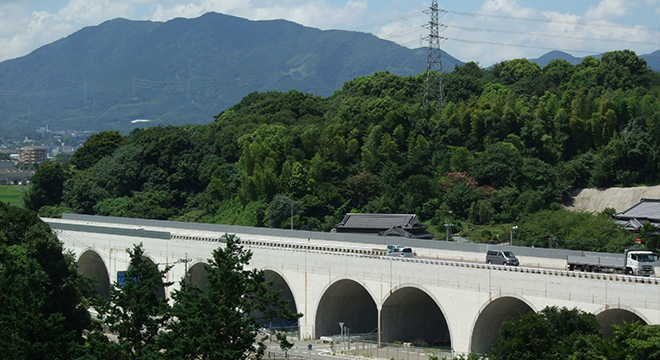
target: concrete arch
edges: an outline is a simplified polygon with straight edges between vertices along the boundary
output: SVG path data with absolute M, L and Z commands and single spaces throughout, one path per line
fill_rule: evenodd
M 202 291 L 206 293 L 207 291 L 208 280 L 206 276 L 206 270 L 205 266 L 206 264 L 202 262 L 198 262 L 191 266 L 188 270 L 187 276 L 187 280 L 191 283 L 197 285 Z
M 472 334 L 469 346 L 472 351 L 479 353 L 487 353 L 490 349 L 492 344 L 497 337 L 500 326 L 507 318 L 515 318 L 531 311 L 535 311 L 531 304 L 522 299 L 508 296 L 504 296 L 491 301 L 481 308 L 475 321 L 472 330 Z
M 289 310 L 294 313 L 298 313 L 295 297 L 293 294 L 292 289 L 288 282 L 280 272 L 270 269 L 264 269 L 265 281 L 273 281 L 272 289 L 276 291 L 281 291 L 281 297 L 289 301 Z M 295 322 L 291 323 L 287 322 L 282 319 L 270 319 L 270 325 L 275 327 L 288 326 L 292 326 Z
M 345 328 L 350 329 L 350 333 L 366 333 L 374 331 L 378 328 L 378 308 L 373 296 L 366 288 L 354 280 L 346 279 L 341 279 L 332 283 L 324 290 L 316 308 L 315 333 L 315 337 L 335 335 L 340 333 L 340 329 L 339 322 L 343 322 Z
M 416 286 L 408 285 L 398 287 L 385 299 L 381 310 L 381 321 L 382 341 L 390 343 L 395 341 L 410 342 L 421 338 L 427 345 L 451 348 L 451 335 L 448 323 L 438 301 L 427 291 Z
M 86 276 L 93 278 L 95 283 L 94 290 L 99 294 L 105 297 L 109 296 L 110 288 L 110 280 L 107 268 L 102 258 L 95 250 L 89 249 L 82 253 L 77 262 L 78 272 Z
M 157 297 L 160 298 L 166 298 L 165 286 L 161 281 L 161 285 L 158 288 L 154 289 L 154 291 Z M 151 258 L 144 256 L 143 255 L 142 259 L 151 262 L 152 264 L 156 264 Z
M 159 298 L 166 298 L 166 295 L 164 283 L 161 282 L 160 286 L 153 290 L 158 299 Z M 156 264 L 152 259 L 146 256 L 142 256 L 142 260 L 148 262 L 152 264 Z M 128 269 L 126 270 L 129 270 L 133 267 L 129 265 Z
M 640 322 L 647 325 L 651 323 L 641 315 L 632 310 L 617 308 L 604 308 L 595 314 L 600 326 L 604 337 L 607 338 L 611 336 L 613 331 L 612 326 L 615 325 L 622 325 L 626 323 Z

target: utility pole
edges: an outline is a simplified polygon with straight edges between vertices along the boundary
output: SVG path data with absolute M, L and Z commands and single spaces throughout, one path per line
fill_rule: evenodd
M 446 227 L 446 241 L 449 241 L 449 228 L 453 226 L 453 225 L 448 217 L 447 219 L 446 217 L 444 226 Z M 450 216 L 451 215 L 451 211 L 449 211 Z
M 442 38 L 439 35 L 439 27 L 440 29 L 439 16 L 440 11 L 443 15 L 447 12 L 439 9 L 437 0 L 433 0 L 430 9 L 424 12 L 429 14 L 431 19 L 425 27 L 429 29 L 429 35 L 427 38 L 429 42 L 429 50 L 427 64 L 425 83 L 425 87 L 422 105 L 422 109 L 426 108 L 429 102 L 435 100 L 440 108 L 443 109 L 445 104 L 444 95 L 444 89 L 442 75 L 442 68 L 440 42 Z M 431 75 L 434 70 L 436 75 Z
M 184 277 L 185 281 L 189 281 L 188 267 L 188 263 L 193 261 L 191 260 L 193 259 L 189 259 L 186 251 L 185 256 L 185 258 L 181 258 L 174 262 L 174 264 L 183 263 L 185 264 L 185 273 Z
M 513 231 L 517 229 L 518 227 L 517 225 L 510 228 L 510 244 L 508 245 L 512 246 L 513 244 Z

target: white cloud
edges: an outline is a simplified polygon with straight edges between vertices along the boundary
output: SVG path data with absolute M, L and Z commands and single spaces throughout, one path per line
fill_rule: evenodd
M 568 13 L 562 14 L 562 13 L 548 11 L 542 13 L 547 19 L 551 21 L 547 26 L 547 29 L 552 31 L 552 33 L 570 33 L 575 30 L 578 25 L 577 24 L 580 20 L 580 16 Z
M 164 0 L 0 0 L 0 61 L 24 55 L 38 47 L 68 35 L 86 26 L 92 26 L 116 17 L 144 20 L 165 21 L 177 17 L 195 18 L 211 11 L 257 20 L 284 19 L 320 29 L 342 29 L 372 32 L 378 36 L 412 48 L 420 47 L 420 39 L 429 32 L 422 27 L 429 19 L 422 13 L 431 3 L 426 0 Z M 634 48 L 638 53 L 651 52 L 659 47 L 657 17 L 660 12 L 660 0 L 591 0 L 592 8 L 578 0 L 572 0 L 577 4 L 555 4 L 514 0 L 465 0 L 459 3 L 444 1 L 442 7 L 472 14 L 468 16 L 448 13 L 440 21 L 453 26 L 441 31 L 440 35 L 449 38 L 442 46 L 443 50 L 464 61 L 479 60 L 485 67 L 500 60 L 516 57 L 535 57 L 553 48 L 582 56 L 587 53 L 569 50 L 606 51 L 618 48 Z M 474 16 L 478 12 L 485 16 Z M 542 19 L 531 21 L 521 19 Z
M 634 2 L 627 0 L 602 0 L 597 6 L 589 8 L 586 13 L 586 18 L 591 19 L 600 19 L 614 17 L 620 17 L 626 15 L 631 8 L 634 7 Z
M 305 1 L 301 0 L 267 1 L 258 2 L 242 0 L 223 1 L 217 0 L 196 0 L 188 3 L 169 6 L 159 4 L 151 19 L 162 21 L 176 17 L 194 18 L 211 11 L 257 20 L 286 19 L 300 24 L 324 29 L 351 26 L 351 24 L 357 24 L 364 14 L 367 8 L 367 0 L 348 0 L 343 7 L 336 7 L 322 0 Z
M 496 13 L 509 16 L 516 17 L 533 17 L 536 15 L 536 11 L 532 8 L 528 8 L 522 7 L 514 0 L 486 0 L 482 5 L 482 10 L 486 13 Z
M 137 15 L 145 20 L 164 21 L 177 17 L 195 18 L 211 11 L 234 15 L 254 20 L 285 19 L 305 25 L 324 29 L 337 28 L 348 28 L 360 25 L 367 10 L 367 0 L 348 0 L 336 6 L 324 0 L 201 0 L 50 0 L 55 2 L 50 5 L 51 11 L 30 11 L 30 2 L 22 1 L 0 1 L 0 61 L 24 55 L 40 46 L 62 38 L 86 26 L 91 26 L 116 17 L 135 18 L 136 12 L 144 15 Z
M 285 19 L 305 25 L 323 29 L 338 28 L 344 28 L 354 26 L 360 22 L 367 8 L 367 4 L 366 0 L 350 0 L 342 7 L 334 7 L 326 2 L 321 0 L 317 0 L 298 4 L 291 7 L 278 5 L 271 7 L 257 9 L 257 18 L 261 19 L 278 18 Z
M 95 25 L 107 19 L 122 16 L 126 17 L 132 15 L 132 8 L 129 4 L 108 0 L 71 0 L 68 4 L 55 13 L 44 11 L 35 11 L 30 13 L 26 5 L 19 2 L 0 7 L 0 35 L 0 61 L 24 55 L 42 45 L 66 36 L 85 26 Z
M 207 12 L 212 11 L 225 12 L 238 6 L 245 7 L 249 6 L 250 1 L 231 1 L 209 0 L 203 0 L 194 2 L 179 4 L 167 5 L 158 4 L 155 12 L 150 19 L 157 21 L 165 21 L 177 17 L 192 18 L 197 17 Z
M 442 33 L 450 39 L 443 44 L 443 49 L 462 61 L 479 61 L 481 66 L 489 66 L 500 61 L 529 56 L 530 49 L 518 45 L 530 45 L 534 40 L 534 36 L 527 35 L 538 27 L 538 23 L 514 20 L 528 18 L 539 18 L 537 11 L 529 7 L 524 7 L 514 0 L 486 0 L 481 5 L 481 13 L 486 16 L 453 17 L 449 22 L 450 27 Z

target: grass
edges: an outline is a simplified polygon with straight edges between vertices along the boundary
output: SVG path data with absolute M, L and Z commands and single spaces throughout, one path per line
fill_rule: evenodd
M 491 241 L 499 243 L 505 243 L 509 242 L 511 224 L 483 225 L 476 225 L 466 222 L 454 220 L 453 222 L 455 223 L 460 231 L 456 234 L 471 239 L 477 243 L 487 243 Z M 445 240 L 446 234 L 444 225 L 429 225 L 427 230 L 437 235 L 437 240 Z
M 473 239 L 476 243 L 486 243 L 490 242 L 501 243 L 508 243 L 510 234 L 509 233 L 511 225 L 509 224 L 485 225 L 476 225 L 468 223 L 463 223 L 463 230 L 459 232 L 459 235 Z
M 20 196 L 21 190 L 21 186 L 13 185 L 0 185 L 0 201 L 7 202 L 13 205 L 19 205 Z M 26 191 L 28 187 L 24 187 L 23 190 Z

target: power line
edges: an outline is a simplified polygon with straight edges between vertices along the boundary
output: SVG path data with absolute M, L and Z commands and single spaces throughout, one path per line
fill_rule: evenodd
M 496 18 L 512 20 L 520 20 L 524 21 L 548 23 L 570 25 L 576 25 L 588 27 L 595 27 L 618 28 L 637 29 L 639 26 L 611 24 L 611 23 L 582 22 L 574 21 L 560 21 L 549 19 L 535 18 L 521 17 L 502 15 L 495 14 L 475 13 L 446 10 L 446 12 L 458 15 L 477 17 Z M 655 28 L 643 27 L 651 30 L 660 32 L 660 28 Z
M 656 43 L 654 42 L 649 42 L 629 40 L 604 39 L 564 35 L 544 33 L 532 32 L 522 32 L 509 30 L 493 29 L 474 27 L 465 27 L 456 25 L 448 24 L 442 24 L 448 28 L 453 28 L 461 30 L 469 31 L 482 32 L 491 32 L 508 34 L 512 34 L 534 36 L 542 37 L 559 38 L 578 40 L 597 41 L 604 42 L 631 43 L 646 45 L 651 45 Z
M 599 52 L 594 50 L 574 49 L 565 49 L 553 47 L 546 47 L 530 45 L 526 45 L 512 44 L 493 42 L 477 40 L 465 39 L 454 38 L 448 37 L 443 38 L 447 40 L 460 42 L 474 44 L 481 44 L 501 46 L 505 46 L 523 48 L 527 48 L 547 50 L 554 50 L 568 52 L 578 52 L 592 54 Z
M 424 12 L 415 12 L 403 16 L 385 20 L 348 29 L 350 31 L 355 31 L 377 27 L 389 24 L 403 21 L 412 19 L 424 15 Z
M 210 79 L 200 79 L 188 78 L 180 81 L 169 79 L 162 81 L 144 79 L 148 75 L 144 73 L 138 73 L 132 77 L 116 78 L 111 77 L 97 82 L 86 79 L 79 82 L 59 87 L 53 87 L 25 90 L 0 90 L 0 98 L 9 99 L 18 99 L 32 97 L 58 97 L 75 93 L 92 97 L 99 92 L 121 91 L 125 93 L 140 93 L 139 89 L 157 89 L 162 92 L 158 94 L 149 93 L 144 99 L 166 98 L 184 94 L 188 97 L 219 87 L 217 82 Z M 498 18 L 502 19 L 532 21 L 537 22 L 586 26 L 599 26 L 638 29 L 640 26 L 631 26 L 595 23 L 560 21 L 545 19 L 507 16 L 503 15 L 472 13 L 449 10 L 437 9 L 437 1 L 428 11 L 412 13 L 399 17 L 361 26 L 354 29 L 364 29 L 414 19 L 425 14 L 430 14 L 432 9 L 436 8 L 439 13 L 449 13 L 464 16 Z M 596 51 L 580 49 L 566 49 L 531 45 L 509 44 L 500 42 L 440 36 L 437 32 L 434 39 L 430 36 L 425 38 L 431 44 L 431 40 L 438 50 L 437 55 L 431 53 L 433 47 L 429 46 L 429 53 L 432 59 L 432 65 L 436 64 L 435 59 L 438 57 L 437 68 L 441 70 L 440 51 L 440 43 L 446 40 L 472 44 L 486 44 L 490 45 L 584 53 L 600 53 Z M 655 43 L 630 40 L 618 40 L 577 37 L 547 33 L 530 33 L 453 25 L 441 24 L 437 22 L 438 31 L 446 26 L 466 31 L 479 31 L 495 33 L 528 35 L 542 37 L 564 38 L 578 40 L 640 44 L 653 44 Z M 277 72 L 232 79 L 223 81 L 225 85 L 233 86 L 257 83 L 265 79 L 271 79 L 281 75 Z M 391 34 L 387 37 L 398 38 L 419 31 L 419 27 L 414 27 L 409 30 L 402 30 Z M 383 52 L 396 48 L 396 46 L 382 48 L 362 54 L 356 57 L 364 57 Z M 311 39 L 298 39 L 283 43 L 286 45 L 304 43 Z M 400 46 L 407 46 L 417 43 L 419 39 L 399 43 Z M 319 61 L 319 65 L 328 64 L 329 60 Z M 223 37 L 235 37 L 241 34 L 230 34 Z M 159 70 L 166 72 L 172 69 L 167 67 Z M 431 29 L 433 20 L 426 25 Z M 331 60 L 335 62 L 342 60 Z

